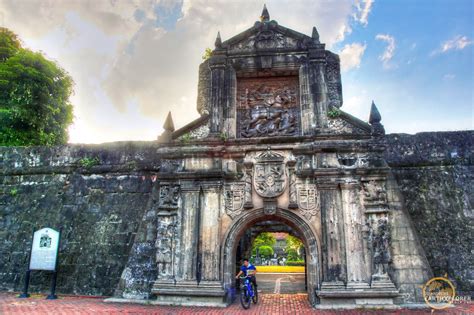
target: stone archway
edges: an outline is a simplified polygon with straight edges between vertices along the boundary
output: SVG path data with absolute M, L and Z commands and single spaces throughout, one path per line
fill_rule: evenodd
M 286 209 L 278 208 L 274 214 L 269 214 L 265 213 L 264 208 L 246 211 L 240 216 L 235 219 L 226 234 L 224 240 L 224 245 L 222 249 L 222 273 L 225 289 L 233 288 L 234 282 L 235 263 L 236 255 L 237 245 L 241 236 L 247 228 L 260 221 L 267 220 L 272 220 L 279 221 L 286 224 L 297 231 L 302 236 L 302 240 L 305 246 L 306 255 L 307 291 L 309 300 L 312 305 L 316 304 L 317 298 L 314 291 L 319 288 L 321 276 L 321 267 L 320 243 L 315 232 L 305 220 L 292 211 Z

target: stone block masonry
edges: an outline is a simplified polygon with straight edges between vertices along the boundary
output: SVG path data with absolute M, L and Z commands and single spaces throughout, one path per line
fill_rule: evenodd
M 49 226 L 63 229 L 59 266 L 58 293 L 96 295 L 113 295 L 128 259 L 141 221 L 146 213 L 156 175 L 162 164 L 157 151 L 161 146 L 154 142 L 120 142 L 100 145 L 70 145 L 58 147 L 0 148 L 0 290 L 21 291 L 33 228 Z M 459 290 L 468 291 L 473 282 L 472 255 L 473 234 L 472 229 L 474 131 L 459 132 L 425 133 L 414 135 L 391 134 L 385 137 L 386 152 L 384 157 L 392 169 L 393 177 L 399 187 L 398 192 L 388 187 L 387 194 L 392 206 L 407 209 L 416 234 L 412 235 L 404 222 L 393 226 L 393 262 L 401 272 L 393 277 L 411 277 L 402 270 L 417 270 L 421 273 L 431 271 L 423 270 L 420 256 L 407 255 L 404 251 L 417 237 L 435 276 L 447 274 L 454 279 Z M 36 272 L 32 275 L 31 290 L 44 292 L 49 289 L 50 279 L 48 273 Z M 401 288 L 403 292 L 415 291 L 417 283 Z

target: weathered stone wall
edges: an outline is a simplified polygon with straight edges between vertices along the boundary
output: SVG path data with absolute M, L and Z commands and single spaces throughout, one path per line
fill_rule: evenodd
M 159 163 L 154 157 L 154 145 L 137 143 L 117 143 L 108 145 L 75 145 L 51 148 L 43 147 L 21 148 L 0 148 L 0 290 L 11 290 L 20 291 L 23 286 L 24 272 L 27 266 L 28 252 L 31 245 L 32 230 L 43 227 L 62 228 L 59 262 L 58 292 L 65 293 L 103 295 L 112 295 L 125 264 L 152 187 L 152 180 L 149 175 Z M 31 284 L 32 291 L 49 289 L 51 273 L 37 271 L 32 273 Z
M 474 236 L 474 131 L 466 131 L 462 132 L 440 132 L 420 133 L 415 135 L 395 134 L 386 136 L 387 146 L 385 157 L 391 168 L 403 196 L 405 207 L 409 213 L 421 244 L 435 276 L 443 276 L 447 273 L 450 279 L 456 280 L 458 290 L 467 291 L 472 290 L 474 279 L 474 256 L 473 252 Z
M 59 147 L 0 148 L 0 290 L 21 290 L 33 228 L 45 227 L 62 227 L 63 238 L 59 263 L 61 267 L 58 282 L 58 292 L 63 293 L 112 295 L 117 286 L 140 224 L 146 217 L 147 204 L 154 200 L 150 197 L 155 176 L 161 165 L 157 152 L 158 145 L 153 142 L 122 142 L 103 145 L 71 145 Z M 466 291 L 473 278 L 472 262 L 473 224 L 473 190 L 474 132 L 423 133 L 415 135 L 388 135 L 386 158 L 391 167 L 418 236 L 404 235 L 404 223 L 397 227 L 397 240 L 415 243 L 414 237 L 418 237 L 435 275 L 442 275 L 446 272 L 457 281 L 459 287 Z M 50 282 L 48 273 L 33 272 L 31 290 L 47 290 Z M 140 256 L 147 261 L 137 261 L 135 265 L 149 264 L 147 258 L 153 255 L 153 243 L 143 247 L 138 246 L 133 250 L 150 253 Z M 136 286 L 149 286 L 148 275 L 137 275 L 138 270 L 130 270 L 134 278 L 144 282 Z

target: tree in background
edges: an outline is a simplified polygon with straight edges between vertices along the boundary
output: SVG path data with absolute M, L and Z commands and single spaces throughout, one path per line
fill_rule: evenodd
M 67 129 L 73 119 L 73 108 L 69 100 L 73 90 L 73 80 L 65 71 L 54 62 L 48 60 L 40 53 L 31 51 L 22 47 L 17 35 L 5 28 L 0 28 L 0 146 L 57 145 L 66 143 L 68 139 Z
M 271 248 L 273 253 L 273 246 L 275 245 L 276 241 L 275 237 L 270 233 L 268 232 L 261 232 L 255 239 L 252 243 L 252 255 L 256 255 L 256 249 L 261 247 L 262 246 L 268 246 Z
M 287 244 L 285 250 L 287 254 L 287 259 L 290 260 L 300 260 L 302 259 L 301 255 L 301 251 L 304 246 L 301 240 L 295 236 L 289 235 L 286 239 Z
M 273 257 L 274 253 L 274 251 L 272 247 L 270 246 L 264 245 L 259 247 L 259 254 L 260 256 L 268 259 Z

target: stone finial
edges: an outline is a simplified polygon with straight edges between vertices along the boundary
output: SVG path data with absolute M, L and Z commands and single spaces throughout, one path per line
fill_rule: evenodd
M 264 5 L 261 16 L 260 17 L 260 21 L 262 22 L 266 22 L 270 21 L 270 16 L 266 6 L 266 4 L 264 4 Z
M 167 117 L 163 126 L 164 130 L 170 132 L 174 132 L 175 130 L 175 129 L 172 117 L 171 111 L 170 110 L 167 116 Z
M 320 41 L 319 34 L 316 27 L 314 26 L 312 30 L 312 38 L 315 43 L 320 43 Z
M 168 143 L 172 141 L 172 135 L 175 129 L 171 113 L 171 111 L 170 111 L 167 116 L 167 117 L 163 126 L 164 130 L 162 134 L 158 137 L 158 142 L 163 143 Z
M 222 41 L 221 39 L 220 32 L 218 32 L 215 42 L 215 48 L 221 48 L 222 46 Z
M 372 101 L 370 113 L 369 118 L 369 122 L 372 127 L 372 135 L 378 136 L 386 134 L 383 125 L 379 122 L 381 122 L 381 115 L 376 106 L 374 102 L 375 101 Z
M 369 119 L 369 123 L 372 124 L 376 123 L 380 123 L 381 119 L 381 115 L 376 106 L 374 102 L 375 101 L 372 101 L 370 113 Z

